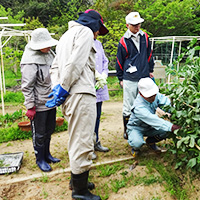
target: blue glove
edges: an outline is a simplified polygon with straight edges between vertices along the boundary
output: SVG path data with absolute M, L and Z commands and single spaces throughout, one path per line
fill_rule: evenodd
M 63 103 L 64 103 L 64 102 L 66 98 L 66 97 L 70 94 L 59 85 L 61 84 L 56 85 L 53 89 L 53 92 L 49 94 L 48 98 L 49 96 L 49 98 L 53 96 L 54 98 L 48 101 L 47 101 L 45 105 L 50 108 L 52 107 L 59 106 Z

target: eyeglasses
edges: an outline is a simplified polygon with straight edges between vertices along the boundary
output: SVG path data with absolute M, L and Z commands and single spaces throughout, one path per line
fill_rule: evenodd
M 140 26 L 142 24 L 140 23 L 136 24 L 132 25 L 134 24 L 128 24 L 133 26 L 135 26 L 133 27 Z

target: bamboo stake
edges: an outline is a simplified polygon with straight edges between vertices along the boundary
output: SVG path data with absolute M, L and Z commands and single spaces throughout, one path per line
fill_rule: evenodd
M 63 173 L 69 173 L 71 172 L 71 168 L 69 166 L 68 168 L 55 170 L 51 172 L 46 172 L 48 173 L 43 172 L 24 177 L 12 179 L 10 180 L 6 180 L 2 182 L 0 182 L 0 185 L 6 184 L 10 184 L 17 183 L 30 180 L 38 178 L 41 178 L 45 175 L 43 174 L 47 174 L 48 176 L 48 177 Z M 130 157 L 123 158 L 112 160 L 107 161 L 103 162 L 98 162 L 94 164 L 92 164 L 91 168 L 96 168 L 97 166 L 113 164 L 113 163 L 126 161 L 134 159 L 134 157 L 132 156 L 128 156 Z

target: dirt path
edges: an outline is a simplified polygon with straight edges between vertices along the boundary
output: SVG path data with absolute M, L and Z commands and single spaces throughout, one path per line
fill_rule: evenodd
M 52 200 L 59 200 L 63 199 L 67 200 L 71 200 L 71 192 L 68 188 L 70 176 L 70 172 L 67 151 L 67 146 L 68 136 L 67 131 L 52 135 L 51 150 L 52 154 L 62 160 L 60 163 L 52 164 L 53 171 L 49 173 L 42 173 L 35 164 L 35 158 L 31 140 L 17 141 L 0 144 L 0 154 L 7 153 L 24 152 L 24 156 L 22 166 L 18 173 L 14 173 L 9 175 L 0 175 L 0 200 L 41 200 L 45 199 Z M 127 143 L 122 137 L 123 128 L 122 119 L 122 102 L 103 102 L 102 117 L 100 128 L 100 140 L 103 145 L 109 147 L 110 151 L 107 153 L 96 152 L 98 157 L 94 162 L 94 164 L 98 164 L 100 162 L 106 162 L 115 159 L 121 159 L 130 158 L 130 151 L 131 149 Z M 149 186 L 139 185 L 121 189 L 116 193 L 111 193 L 108 199 L 111 200 L 149 200 L 153 199 L 172 200 L 170 194 L 166 192 L 163 186 L 158 184 L 153 184 Z M 145 175 L 145 166 L 138 166 L 131 172 L 136 175 L 141 174 Z M 94 193 L 98 193 L 103 183 L 97 182 L 95 178 L 93 179 L 97 187 Z M 97 175 L 92 173 L 93 170 L 90 171 L 93 177 Z M 130 171 L 129 166 L 127 166 L 127 171 Z M 110 176 L 111 178 L 118 175 L 118 174 Z M 132 159 L 132 163 L 134 163 L 134 159 Z

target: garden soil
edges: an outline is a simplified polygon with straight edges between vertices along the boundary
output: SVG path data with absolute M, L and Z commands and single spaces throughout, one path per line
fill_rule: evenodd
M 71 200 L 71 190 L 69 190 L 70 171 L 67 148 L 68 138 L 67 130 L 63 132 L 57 133 L 52 135 L 51 148 L 52 155 L 61 159 L 61 163 L 51 164 L 52 172 L 46 173 L 41 172 L 35 163 L 35 158 L 31 140 L 16 141 L 0 144 L 0 154 L 22 152 L 24 153 L 23 160 L 20 170 L 16 173 L 4 175 L 0 175 L 0 200 L 63 200 Z M 93 163 L 93 167 L 105 163 L 114 162 L 118 160 L 129 160 L 128 164 L 125 165 L 125 169 L 128 173 L 132 173 L 135 175 L 145 176 L 147 172 L 145 166 L 137 165 L 136 159 L 133 158 L 130 153 L 131 149 L 126 140 L 123 139 L 122 102 L 107 101 L 103 103 L 101 123 L 100 126 L 100 140 L 102 145 L 110 148 L 110 151 L 106 153 L 96 152 L 97 158 Z M 108 200 L 151 200 L 155 199 L 170 200 L 174 199 L 166 190 L 162 184 L 155 183 L 148 186 L 142 184 L 134 186 L 134 185 L 122 188 L 117 192 L 109 192 L 109 196 Z M 121 176 L 120 171 L 106 178 L 105 177 L 101 178 L 94 167 L 90 172 L 91 179 L 95 183 L 96 188 L 93 192 L 96 194 L 106 195 L 101 193 L 101 188 L 111 180 L 119 176 Z M 200 199 L 200 190 L 196 189 L 193 193 L 191 200 L 195 200 Z M 195 182 L 196 188 L 200 188 L 199 181 Z M 148 148 L 144 147 L 144 151 L 148 152 Z M 155 175 L 160 176 L 158 172 L 155 171 Z M 151 156 L 157 156 L 154 154 L 148 154 Z

